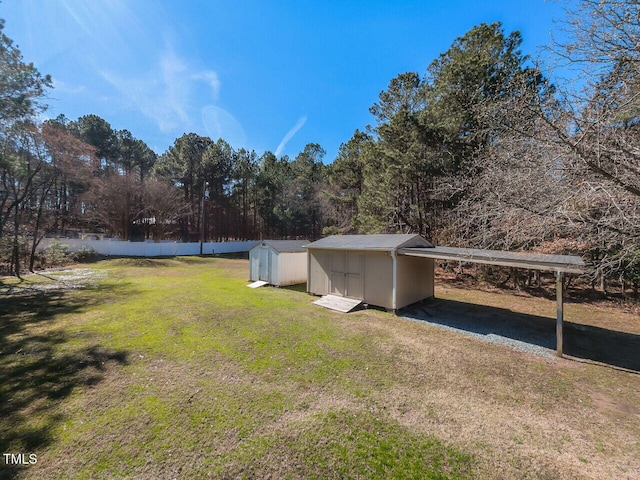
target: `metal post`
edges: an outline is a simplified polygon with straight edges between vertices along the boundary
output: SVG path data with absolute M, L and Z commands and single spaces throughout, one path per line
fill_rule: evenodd
M 204 212 L 205 198 L 204 193 L 204 189 L 203 191 L 201 201 L 201 209 L 200 230 L 200 255 L 203 255 L 204 229 L 205 231 L 204 222 L 205 216 Z
M 200 237 L 200 255 L 203 255 L 203 246 L 205 234 L 205 200 L 206 190 L 208 186 L 208 182 L 204 182 L 201 201 Z
M 307 293 L 311 292 L 310 288 L 311 278 L 311 253 L 308 248 L 307 250 L 306 248 L 307 254 L 307 276 L 306 289 Z
M 558 271 L 556 274 L 556 285 L 557 307 L 556 338 L 557 336 L 557 348 L 556 352 L 557 356 L 562 357 L 563 353 L 563 277 L 564 277 L 563 273 Z
M 397 311 L 397 254 L 395 250 L 391 250 L 392 264 L 392 308 L 394 315 Z

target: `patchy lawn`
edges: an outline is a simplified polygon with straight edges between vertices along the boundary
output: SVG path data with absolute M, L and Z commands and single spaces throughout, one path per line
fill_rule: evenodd
M 176 259 L 104 261 L 83 274 L 61 272 L 28 278 L 20 284 L 5 279 L 0 291 L 0 453 L 37 455 L 37 464 L 10 465 L 1 457 L 0 478 L 408 478 L 458 479 L 475 478 L 640 478 L 640 374 L 613 365 L 533 355 L 499 344 L 492 344 L 430 323 L 414 321 L 371 310 L 344 315 L 313 306 L 313 298 L 295 289 L 246 289 L 247 260 L 184 258 Z M 515 303 L 512 296 L 497 292 L 476 292 L 447 285 L 436 292 L 446 302 L 478 302 L 541 317 L 554 316 L 553 301 L 533 298 Z M 585 307 L 587 317 L 626 323 L 625 314 Z M 567 320 L 580 323 L 581 305 L 567 305 Z

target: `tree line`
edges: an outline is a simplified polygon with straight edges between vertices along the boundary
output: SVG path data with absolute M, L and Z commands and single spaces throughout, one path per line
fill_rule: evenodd
M 546 56 L 571 73 L 573 81 L 565 80 L 547 64 L 543 66 L 521 52 L 522 37 L 519 32 L 505 32 L 500 23 L 480 24 L 453 42 L 450 48 L 431 62 L 424 73 L 404 72 L 393 78 L 370 109 L 374 122 L 356 130 L 331 163 L 325 163 L 325 152 L 319 144 L 309 144 L 293 158 L 231 147 L 227 142 L 189 133 L 182 136 L 160 156 L 126 130 L 113 130 L 106 120 L 90 114 L 71 121 L 63 116 L 37 124 L 34 116 L 44 108 L 44 92 L 51 87 L 50 79 L 22 60 L 20 52 L 4 34 L 0 37 L 2 77 L 0 84 L 0 134 L 3 146 L 0 156 L 0 244 L 12 272 L 19 271 L 25 254 L 33 265 L 37 242 L 45 235 L 71 235 L 80 232 L 101 232 L 124 239 L 179 239 L 184 241 L 273 238 L 315 238 L 332 233 L 404 232 L 422 234 L 435 244 L 580 255 L 590 262 L 593 281 L 614 277 L 638 288 L 640 279 L 640 153 L 638 149 L 640 12 L 637 2 L 581 0 L 567 11 L 563 42 L 547 47 Z
M 336 232 L 416 232 L 441 245 L 579 255 L 589 262 L 591 282 L 599 281 L 604 291 L 607 277 L 638 290 L 640 283 L 640 49 L 640 5 L 636 2 L 582 0 L 568 11 L 563 33 L 566 40 L 546 48 L 547 57 L 558 63 L 554 82 L 546 75 L 542 66 L 520 51 L 522 40 L 520 32 L 505 33 L 500 23 L 476 25 L 429 65 L 424 75 L 410 71 L 396 76 L 371 109 L 375 124 L 355 133 L 341 149 L 329 172 L 329 195 Z M 561 79 L 562 70 L 571 73 L 572 80 Z
M 63 116 L 37 124 L 22 120 L 13 124 L 14 131 L 5 136 L 5 149 L 0 159 L 2 182 L 0 193 L 0 238 L 5 264 L 15 273 L 25 266 L 33 270 L 38 244 L 44 236 L 73 237 L 85 234 L 98 234 L 133 241 L 174 239 L 184 241 L 272 238 L 317 238 L 323 233 L 320 192 L 326 167 L 323 163 L 324 151 L 318 144 L 309 144 L 295 158 L 277 157 L 270 151 L 258 156 L 255 151 L 235 150 L 221 138 L 216 141 L 193 133 L 183 134 L 163 155 L 158 155 L 128 131 L 112 129 L 108 122 L 96 115 L 85 115 L 72 122 Z

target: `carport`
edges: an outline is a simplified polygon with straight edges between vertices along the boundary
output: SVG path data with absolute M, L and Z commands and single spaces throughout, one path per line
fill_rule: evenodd
M 515 252 L 449 247 L 420 247 L 416 248 L 398 248 L 398 255 L 403 255 L 453 261 L 476 263 L 555 272 L 556 280 L 557 313 L 556 324 L 556 354 L 561 357 L 563 353 L 563 320 L 564 274 L 569 273 L 575 273 L 579 274 L 584 272 L 584 263 L 580 257 L 576 256 L 540 254 L 525 252 Z

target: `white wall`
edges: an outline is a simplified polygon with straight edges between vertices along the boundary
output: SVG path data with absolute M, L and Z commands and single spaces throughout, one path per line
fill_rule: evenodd
M 164 241 L 159 243 L 151 242 L 132 242 L 107 239 L 103 240 L 59 239 L 44 238 L 39 245 L 38 250 L 45 249 L 56 241 L 67 247 L 68 251 L 73 252 L 78 251 L 83 247 L 94 250 L 98 254 L 110 256 L 140 256 L 145 257 L 198 255 L 200 251 L 200 242 L 185 243 L 170 241 Z M 203 242 L 203 254 L 248 252 L 259 241 L 238 241 L 234 242 Z
M 304 252 L 280 252 L 278 262 L 277 260 L 278 276 L 278 285 L 283 286 L 305 283 L 307 280 L 307 251 Z

